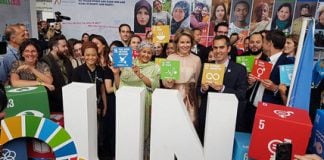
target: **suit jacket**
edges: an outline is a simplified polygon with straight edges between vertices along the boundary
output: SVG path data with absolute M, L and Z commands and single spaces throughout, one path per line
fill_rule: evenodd
M 270 75 L 270 79 L 274 84 L 279 85 L 280 83 L 280 74 L 279 65 L 292 64 L 293 64 L 293 62 L 287 58 L 288 57 L 284 54 L 282 54 L 278 59 L 275 65 L 274 65 Z M 263 102 L 265 102 L 277 104 L 283 104 L 283 102 L 279 93 L 277 94 L 276 94 L 272 91 L 265 89 L 262 99 Z
M 193 52 L 192 53 L 200 58 L 202 64 L 207 61 L 208 57 L 207 47 L 206 49 L 206 47 L 198 43 L 197 46 L 197 53 Z
M 243 131 L 244 129 L 242 128 L 244 124 L 242 124 L 244 120 L 244 114 L 246 103 L 246 92 L 248 87 L 247 78 L 247 73 L 246 69 L 243 65 L 235 63 L 236 62 L 229 61 L 229 63 L 225 71 L 223 84 L 225 87 L 223 93 L 230 93 L 235 94 L 239 102 L 237 117 L 236 130 L 239 131 Z M 201 104 L 199 114 L 199 123 L 201 132 L 203 132 L 204 128 L 206 112 L 207 102 L 207 98 L 208 92 L 219 92 L 213 89 L 214 88 L 209 87 L 208 91 L 205 93 L 201 93 Z M 201 82 L 197 85 L 201 86 Z M 202 76 L 202 71 L 201 74 Z

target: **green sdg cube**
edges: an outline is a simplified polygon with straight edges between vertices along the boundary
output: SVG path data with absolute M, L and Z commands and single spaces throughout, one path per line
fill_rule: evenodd
M 23 87 L 19 88 L 13 88 L 9 86 L 6 87 L 6 92 L 8 99 L 8 104 L 6 109 L 5 110 L 6 114 L 6 118 L 18 115 L 32 115 L 41 117 L 50 118 L 49 105 L 49 103 L 46 89 L 42 86 Z

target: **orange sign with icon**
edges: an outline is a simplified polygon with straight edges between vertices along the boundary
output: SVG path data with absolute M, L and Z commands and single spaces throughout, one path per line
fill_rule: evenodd
M 152 27 L 153 39 L 153 43 L 168 43 L 170 39 L 170 29 L 169 25 L 162 25 L 160 26 L 154 26 Z
M 216 85 L 222 85 L 223 83 L 224 76 L 225 70 L 225 65 L 219 64 L 205 63 L 204 66 L 202 80 L 202 84 L 210 83 L 214 83 Z
M 270 77 L 271 72 L 272 68 L 272 64 L 268 62 L 257 59 L 254 62 L 253 68 L 251 74 L 257 78 L 258 80 L 265 79 L 269 79 Z

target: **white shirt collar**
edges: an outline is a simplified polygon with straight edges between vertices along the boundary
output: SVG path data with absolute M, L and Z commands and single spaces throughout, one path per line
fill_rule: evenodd
M 225 66 L 225 68 L 227 68 L 229 63 L 229 59 L 227 57 L 227 60 L 223 63 Z M 216 62 L 215 62 L 215 64 L 221 64 Z
M 279 52 L 271 56 L 270 57 L 270 64 L 271 62 L 274 66 L 275 65 L 277 61 L 282 54 L 282 52 Z

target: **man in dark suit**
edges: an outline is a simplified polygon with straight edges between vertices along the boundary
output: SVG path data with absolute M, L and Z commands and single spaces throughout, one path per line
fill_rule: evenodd
M 205 61 L 206 63 L 208 58 L 208 53 L 206 51 L 206 47 L 200 44 L 201 36 L 202 32 L 201 30 L 197 28 L 193 28 L 192 31 L 195 43 L 191 50 L 192 53 L 200 57 L 202 65 Z
M 215 36 L 213 43 L 213 51 L 215 59 L 215 64 L 224 64 L 226 68 L 225 69 L 224 79 L 222 85 L 216 85 L 213 83 L 201 84 L 200 93 L 201 91 L 201 105 L 199 111 L 199 134 L 202 141 L 203 141 L 204 130 L 205 126 L 206 111 L 207 103 L 207 98 L 208 92 L 229 93 L 235 94 L 239 102 L 238 111 L 237 110 L 236 131 L 245 131 L 244 116 L 243 116 L 246 104 L 245 98 L 248 85 L 247 82 L 247 73 L 246 68 L 242 65 L 229 60 L 229 53 L 231 49 L 230 44 L 229 38 L 223 35 Z
M 291 64 L 292 63 L 283 53 L 282 55 L 282 51 L 284 47 L 286 39 L 284 34 L 282 31 L 276 30 L 271 30 L 273 31 L 266 32 L 266 36 L 263 39 L 263 52 L 268 55 L 270 59 L 270 63 L 272 63 L 273 64 L 271 72 L 270 77 L 269 79 L 264 79 L 260 80 L 260 85 L 255 85 L 257 79 L 252 75 L 250 73 L 248 81 L 249 85 L 254 85 L 254 90 L 251 95 L 250 100 L 254 107 L 257 107 L 257 105 L 259 101 L 284 105 L 280 95 L 278 92 L 278 85 L 280 84 L 280 80 L 279 65 Z

